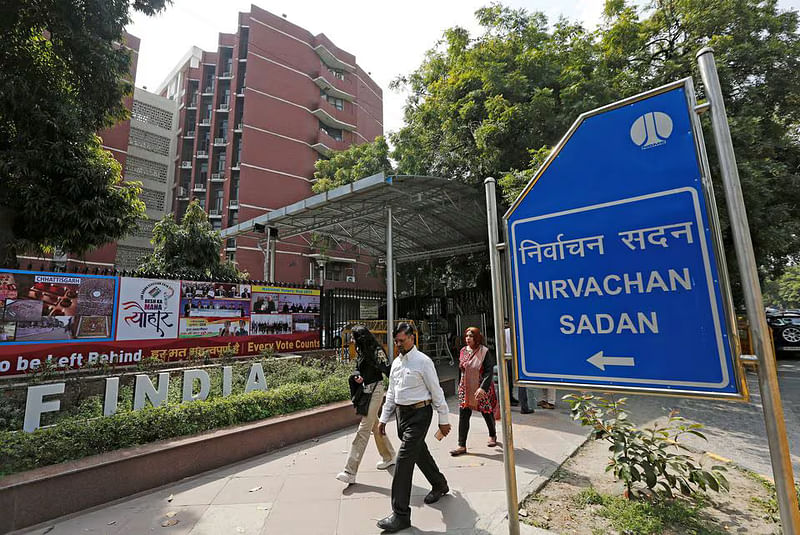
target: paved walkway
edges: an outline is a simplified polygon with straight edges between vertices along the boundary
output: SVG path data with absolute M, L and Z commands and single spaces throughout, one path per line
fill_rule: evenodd
M 348 429 L 233 465 L 37 527 L 23 533 L 76 534 L 219 534 L 364 535 L 380 533 L 375 522 L 390 513 L 391 472 L 375 469 L 378 457 L 374 443 L 370 443 L 354 486 L 346 487 L 334 477 L 344 466 L 354 429 Z M 423 505 L 423 497 L 430 490 L 424 477 L 416 470 L 412 495 L 412 529 L 401 532 L 407 534 L 481 534 L 508 533 L 504 523 L 505 501 L 502 447 L 488 448 L 485 424 L 480 416 L 473 416 L 468 446 L 471 454 L 453 458 L 447 452 L 457 445 L 455 430 L 440 443 L 433 437 L 436 427 L 432 424 L 427 443 L 450 484 L 451 493 L 432 506 Z M 569 416 L 566 405 L 552 411 L 537 410 L 534 415 L 521 415 L 515 407 L 513 415 L 518 486 L 521 497 L 544 481 L 585 439 L 585 433 Z M 387 433 L 397 447 L 396 428 L 393 421 L 387 427 Z M 451 399 L 451 423 L 457 424 L 457 406 Z M 522 533 L 546 533 L 525 525 Z
M 379 456 L 370 442 L 355 485 L 346 488 L 333 477 L 343 468 L 354 429 L 348 429 L 233 465 L 43 525 L 23 533 L 78 534 L 282 534 L 366 535 L 380 533 L 374 522 L 390 513 L 391 473 L 374 468 Z M 487 433 L 481 417 L 473 416 L 468 448 L 471 454 L 456 458 L 450 457 L 447 451 L 457 445 L 455 431 L 441 442 L 434 440 L 435 424 L 431 428 L 427 443 L 450 484 L 451 493 L 430 507 L 421 502 L 429 487 L 417 470 L 412 491 L 412 529 L 400 533 L 413 534 L 495 535 L 507 532 L 501 448 L 486 447 Z M 757 472 L 771 476 L 756 376 L 747 374 L 752 396 L 749 404 L 651 396 L 630 396 L 631 417 L 639 426 L 655 418 L 662 418 L 673 408 L 678 408 L 684 417 L 705 424 L 709 442 L 689 439 L 690 445 L 726 456 Z M 585 440 L 586 432 L 570 418 L 565 404 L 559 401 L 560 407 L 553 411 L 538 410 L 532 415 L 522 415 L 514 407 L 513 418 L 518 486 L 520 499 L 536 489 Z M 800 361 L 779 362 L 780 383 L 796 476 L 800 476 L 798 448 L 800 441 Z M 398 446 L 394 422 L 387 425 L 387 433 Z M 451 398 L 451 424 L 457 424 L 457 407 Z M 523 525 L 523 534 L 546 532 Z M 449 375 L 446 366 L 440 370 L 440 377 Z

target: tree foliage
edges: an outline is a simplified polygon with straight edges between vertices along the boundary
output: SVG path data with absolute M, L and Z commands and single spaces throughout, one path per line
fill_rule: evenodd
M 377 136 L 373 142 L 352 146 L 345 150 L 336 152 L 328 159 L 321 159 L 316 162 L 314 176 L 316 180 L 311 189 L 317 194 L 381 172 L 391 174 L 392 166 L 389 160 L 389 148 L 384 136 Z
M 168 0 L 122 0 L 111 2 L 104 0 L 9 0 L 0 7 L 0 187 L 0 261 L 14 264 L 16 249 L 84 251 L 122 237 L 135 228 L 138 220 L 144 212 L 144 204 L 138 199 L 140 184 L 121 181 L 121 167 L 103 147 L 96 132 L 127 117 L 123 98 L 131 93 L 133 84 L 129 80 L 130 52 L 122 46 L 124 28 L 130 22 L 129 9 L 153 14 L 163 9 Z
M 432 49 L 418 69 L 393 83 L 410 91 L 405 110 L 405 125 L 391 136 L 399 173 L 441 176 L 479 186 L 487 175 L 498 177 L 507 202 L 515 198 L 549 152 L 580 113 L 686 76 L 693 76 L 701 99 L 703 95 L 694 54 L 705 45 L 713 46 L 724 93 L 758 262 L 765 274 L 777 275 L 800 251 L 800 41 L 797 12 L 780 12 L 774 0 L 655 0 L 640 8 L 625 0 L 607 0 L 604 21 L 594 33 L 562 18 L 551 26 L 543 14 L 511 9 L 495 4 L 475 12 L 483 31 L 475 38 L 462 28 L 447 29 L 442 40 Z M 725 211 L 720 210 L 727 249 L 731 251 Z M 711 149 L 712 177 L 718 178 L 715 155 Z M 712 150 L 710 129 L 704 135 Z
M 154 226 L 152 242 L 155 247 L 153 253 L 144 258 L 137 272 L 142 275 L 154 275 L 173 274 L 182 278 L 202 280 L 209 279 L 220 280 L 233 278 L 240 279 L 247 279 L 247 274 L 239 271 L 233 263 L 221 260 L 219 252 L 222 246 L 222 239 L 219 233 L 212 228 L 206 213 L 197 200 L 193 200 L 188 206 L 180 225 L 176 221 L 173 214 L 168 214 Z

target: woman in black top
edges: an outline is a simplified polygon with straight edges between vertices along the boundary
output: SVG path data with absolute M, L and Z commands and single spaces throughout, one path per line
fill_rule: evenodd
M 384 375 L 389 376 L 390 370 L 385 354 L 370 331 L 365 326 L 356 326 L 351 330 L 357 353 L 356 369 L 353 373 L 352 379 L 358 384 L 363 386 L 364 394 L 371 397 L 353 440 L 344 471 L 338 474 L 335 478 L 349 485 L 354 483 L 357 471 L 369 440 L 370 433 L 374 436 L 375 443 L 382 458 L 377 464 L 377 469 L 386 469 L 395 463 L 395 451 L 387 437 L 378 432 L 378 419 L 385 391 L 383 380 Z

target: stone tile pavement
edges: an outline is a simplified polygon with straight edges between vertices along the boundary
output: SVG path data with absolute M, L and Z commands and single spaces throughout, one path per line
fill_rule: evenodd
M 334 477 L 344 466 L 354 429 L 347 429 L 234 465 L 226 467 L 35 527 L 21 533 L 60 535 L 91 534 L 215 534 L 367 535 L 381 533 L 374 523 L 390 513 L 391 471 L 376 470 L 378 455 L 373 442 L 367 449 L 355 485 L 346 487 Z M 452 492 L 433 505 L 423 505 L 423 497 L 430 489 L 422 474 L 416 471 L 412 493 L 412 529 L 400 533 L 427 534 L 445 533 L 457 535 L 507 533 L 502 448 L 486 447 L 488 435 L 482 418 L 477 415 L 473 417 L 468 444 L 470 454 L 455 458 L 447 453 L 457 445 L 455 431 L 439 443 L 433 436 L 436 427 L 432 424 L 427 443 L 449 483 Z M 586 433 L 571 420 L 566 406 L 553 411 L 537 410 L 535 414 L 522 416 L 515 407 L 513 415 L 518 487 L 520 498 L 545 481 L 552 473 L 585 439 Z M 397 447 L 396 429 L 393 421 L 387 427 L 387 433 Z M 451 399 L 451 423 L 457 424 L 457 405 Z M 522 533 L 547 533 L 524 525 Z

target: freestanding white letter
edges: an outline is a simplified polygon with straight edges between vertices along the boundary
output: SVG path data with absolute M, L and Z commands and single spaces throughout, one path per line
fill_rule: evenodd
M 106 378 L 103 415 L 108 416 L 115 414 L 117 409 L 118 399 L 119 377 L 115 377 L 111 378 Z
M 245 393 L 248 393 L 254 390 L 260 390 L 267 391 L 267 387 L 263 369 L 261 363 L 254 363 L 251 367 L 245 389 Z
M 160 406 L 166 402 L 168 392 L 169 376 L 169 372 L 163 372 L 158 374 L 158 390 L 156 390 L 150 379 L 147 375 L 136 375 L 134 395 L 134 402 L 133 409 L 138 410 L 143 409 L 148 398 L 154 407 Z
M 210 389 L 210 378 L 207 372 L 203 370 L 185 370 L 183 374 L 183 390 L 182 401 L 187 402 L 201 400 L 205 400 L 208 396 Z M 194 381 L 199 379 L 200 385 L 200 392 L 196 394 L 193 393 Z
M 65 389 L 65 383 L 54 383 L 52 384 L 39 385 L 29 387 L 27 391 L 26 407 L 25 412 L 23 430 L 30 433 L 34 431 L 40 427 L 40 417 L 43 412 L 54 412 L 60 410 L 60 400 L 43 401 L 44 396 L 58 394 L 63 394 Z
M 223 375 L 222 396 L 227 397 L 231 394 L 232 386 L 232 366 L 223 366 Z

